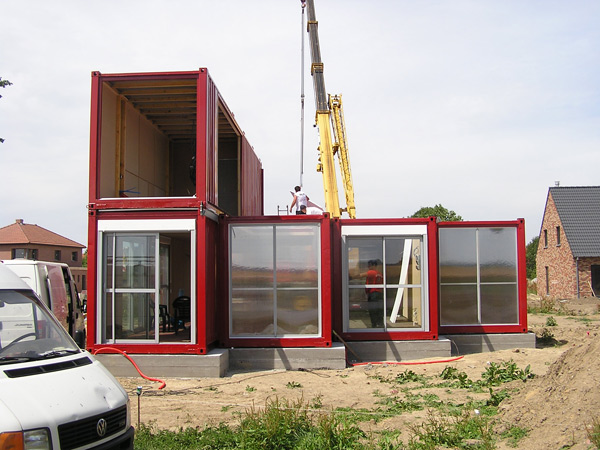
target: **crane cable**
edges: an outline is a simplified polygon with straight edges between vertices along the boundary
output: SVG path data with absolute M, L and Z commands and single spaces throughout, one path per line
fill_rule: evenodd
M 306 4 L 304 0 L 301 0 L 301 9 L 302 13 L 301 18 L 301 113 L 300 122 L 301 126 L 300 139 L 300 169 L 299 186 L 303 187 L 303 164 L 304 142 L 304 108 L 305 100 L 304 77 L 304 68 L 305 64 L 304 60 L 305 50 L 304 44 L 305 38 L 304 36 L 305 32 L 305 10 Z

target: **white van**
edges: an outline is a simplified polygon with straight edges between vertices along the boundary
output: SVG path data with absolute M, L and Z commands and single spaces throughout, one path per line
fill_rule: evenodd
M 6 265 L 30 286 L 38 296 L 52 311 L 55 316 L 81 348 L 85 348 L 86 330 L 83 309 L 77 288 L 68 265 L 64 263 L 49 262 L 23 259 L 14 259 L 12 260 L 3 260 L 2 263 Z
M 133 450 L 134 431 L 130 421 L 128 394 L 102 364 L 86 351 L 79 348 L 66 331 L 28 285 L 4 265 L 0 263 L 0 449 L 27 450 L 31 449 L 62 450 L 74 449 Z

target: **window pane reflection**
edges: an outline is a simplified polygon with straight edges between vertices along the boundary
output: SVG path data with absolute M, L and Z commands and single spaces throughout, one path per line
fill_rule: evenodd
M 319 312 L 318 289 L 311 290 L 277 290 L 277 335 L 298 334 L 317 334 L 319 330 L 318 323 Z
M 319 254 L 320 250 L 319 241 L 319 237 L 316 231 L 315 227 L 299 226 L 288 226 L 284 227 L 277 227 L 276 232 L 276 246 L 277 250 L 276 255 L 277 283 L 279 287 L 314 287 L 318 286 L 318 276 Z
M 231 237 L 231 279 L 232 287 L 272 287 L 273 283 L 273 226 L 240 226 L 232 228 Z
M 439 265 L 440 279 L 441 283 L 453 283 L 476 282 L 477 278 L 476 229 L 452 229 L 439 229 Z
M 441 295 L 440 304 L 440 325 L 475 324 L 479 323 L 478 314 L 477 285 L 442 285 L 440 291 Z
M 232 292 L 231 309 L 231 333 L 233 336 L 246 335 L 274 335 L 273 299 L 273 291 L 269 290 L 248 290 L 236 289 Z
M 516 282 L 517 278 L 516 233 L 516 229 L 506 228 L 490 228 L 479 230 L 479 255 L 481 270 L 481 282 Z
M 495 285 L 481 285 L 482 322 L 492 324 L 513 324 L 518 323 L 518 304 L 516 284 L 507 284 Z

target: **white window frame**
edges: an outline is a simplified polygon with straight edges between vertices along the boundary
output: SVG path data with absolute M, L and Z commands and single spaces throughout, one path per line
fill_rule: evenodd
M 102 342 L 102 317 L 104 281 L 103 274 L 104 263 L 103 246 L 103 241 L 105 233 L 135 233 L 154 234 L 156 238 L 155 255 L 155 288 L 147 291 L 155 293 L 155 318 L 158 318 L 158 313 L 160 301 L 159 269 L 160 233 L 169 232 L 190 232 L 190 275 L 191 327 L 190 342 L 169 342 L 170 346 L 181 344 L 187 345 L 196 343 L 196 334 L 197 324 L 195 319 L 196 315 L 196 219 L 151 219 L 147 220 L 137 219 L 125 219 L 123 220 L 98 220 L 97 248 L 96 329 L 96 344 L 113 344 L 117 343 L 130 344 L 160 344 L 160 325 L 159 320 L 155 320 L 155 328 L 154 339 L 142 340 L 133 340 L 115 339 L 113 329 L 113 336 Z M 114 318 L 114 301 L 112 314 Z
M 342 271 L 343 289 L 342 302 L 343 332 L 374 333 L 383 331 L 379 329 L 361 329 L 349 328 L 349 294 L 347 238 L 364 237 L 419 239 L 422 245 L 421 258 L 421 284 L 422 322 L 420 328 L 392 328 L 384 331 L 390 333 L 401 333 L 429 331 L 430 327 L 429 315 L 430 311 L 429 298 L 429 283 L 428 244 L 427 225 L 344 225 L 341 229 L 343 255 L 342 260 Z

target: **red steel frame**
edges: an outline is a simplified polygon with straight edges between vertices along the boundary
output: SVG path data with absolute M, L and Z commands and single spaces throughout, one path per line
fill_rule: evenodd
M 197 79 L 197 101 L 196 152 L 198 161 L 206 161 L 207 150 L 207 111 L 205 106 L 207 101 L 207 89 L 210 77 L 207 70 L 203 68 L 198 71 L 188 72 L 113 74 L 104 75 L 99 72 L 92 72 L 92 85 L 90 131 L 90 161 L 89 184 L 89 203 L 96 209 L 134 209 L 191 208 L 199 208 L 202 200 L 206 198 L 206 170 L 196 170 L 196 197 L 142 198 L 116 198 L 100 199 L 99 194 L 99 175 L 98 170 L 100 166 L 101 132 L 102 91 L 104 82 L 125 80 L 130 81 L 180 79 Z
M 217 240 L 209 238 L 215 234 L 207 229 L 215 226 L 205 217 L 196 211 L 156 211 L 139 212 L 134 215 L 125 212 L 90 209 L 88 226 L 89 244 L 88 251 L 90 256 L 88 260 L 88 309 L 91 320 L 88 321 L 87 342 L 87 348 L 92 352 L 102 347 L 110 346 L 134 354 L 205 354 L 216 339 L 216 331 L 215 327 L 216 319 L 216 282 L 209 282 L 215 278 L 204 277 L 214 268 L 214 257 L 211 265 L 210 257 L 216 255 Z M 187 219 L 196 219 L 196 279 L 191 288 L 196 290 L 196 343 L 129 343 L 103 344 L 96 341 L 97 327 L 96 329 L 97 293 L 99 280 L 98 273 L 97 249 L 101 244 L 98 240 L 98 220 L 114 220 Z
M 487 228 L 510 227 L 516 228 L 517 234 L 517 259 L 518 309 L 519 323 L 512 325 L 473 325 L 445 326 L 439 325 L 440 334 L 453 334 L 506 333 L 525 333 L 528 331 L 527 324 L 527 290 L 526 267 L 526 259 L 525 226 L 524 219 L 521 218 L 514 221 L 494 221 L 442 222 L 438 224 L 438 228 Z
M 334 228 L 335 236 L 333 240 L 337 246 L 334 259 L 336 271 L 333 304 L 333 309 L 339 313 L 334 316 L 334 330 L 346 340 L 351 341 L 368 341 L 385 340 L 389 341 L 400 340 L 436 340 L 438 336 L 438 301 L 437 230 L 436 223 L 434 217 L 422 219 L 341 219 Z M 341 227 L 354 225 L 382 226 L 387 225 L 426 225 L 427 229 L 428 280 L 429 308 L 429 330 L 423 331 L 398 331 L 376 332 L 359 331 L 343 332 L 343 326 L 342 263 L 342 244 Z
M 332 282 L 331 275 L 332 271 L 331 262 L 331 231 L 329 213 L 322 216 L 278 216 L 244 217 L 227 218 L 222 224 L 220 262 L 220 290 L 222 294 L 220 304 L 222 308 L 219 313 L 221 334 L 219 342 L 221 347 L 331 347 L 332 343 L 332 315 L 331 304 Z M 229 338 L 229 232 L 229 225 L 238 224 L 275 225 L 288 223 L 301 224 L 320 223 L 321 253 L 321 337 L 300 338 L 298 337 L 288 338 Z

